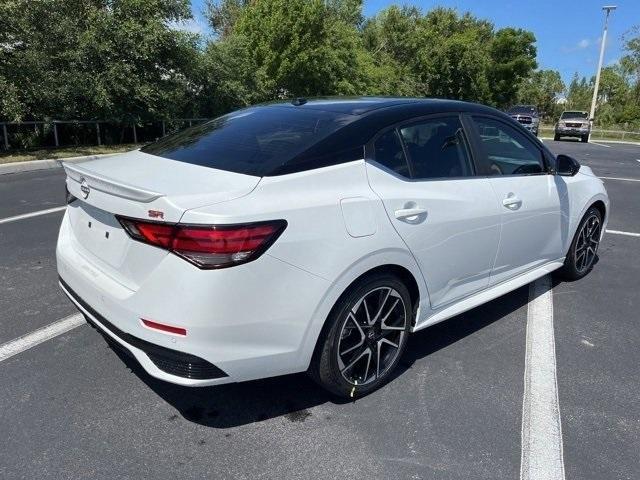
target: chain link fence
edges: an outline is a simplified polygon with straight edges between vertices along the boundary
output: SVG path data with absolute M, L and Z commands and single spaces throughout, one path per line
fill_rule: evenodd
M 150 142 L 168 134 L 208 120 L 207 118 L 186 118 L 182 119 L 161 120 L 128 124 L 103 120 L 61 120 L 11 122 L 0 122 L 0 149 L 7 151 L 12 150 L 85 145 L 111 145 Z

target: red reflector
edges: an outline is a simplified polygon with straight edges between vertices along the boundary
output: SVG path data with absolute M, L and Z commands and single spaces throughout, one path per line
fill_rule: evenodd
M 187 332 L 186 329 L 158 323 L 156 322 L 144 319 L 141 319 L 144 325 L 149 328 L 165 332 L 179 335 L 186 336 Z

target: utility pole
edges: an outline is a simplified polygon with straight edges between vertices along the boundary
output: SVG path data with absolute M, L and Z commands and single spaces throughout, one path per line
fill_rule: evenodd
M 591 132 L 593 128 L 594 119 L 597 99 L 602 66 L 604 57 L 604 51 L 606 42 L 609 14 L 618 7 L 610 5 L 608 6 L 603 6 L 602 8 L 605 12 L 605 19 L 600 51 L 599 61 L 597 70 L 592 101 L 589 118 L 590 124 L 591 126 L 589 136 L 591 136 Z

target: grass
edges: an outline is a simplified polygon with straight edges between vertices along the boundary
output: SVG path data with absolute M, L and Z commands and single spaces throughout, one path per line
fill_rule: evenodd
M 620 133 L 611 133 L 599 131 L 597 128 L 591 135 L 591 140 L 610 140 L 634 142 L 640 142 L 640 133 L 632 132 L 628 132 L 624 134 L 624 136 Z M 542 125 L 540 129 L 539 135 L 541 136 L 553 138 L 554 134 L 554 126 Z
M 47 159 L 62 159 L 71 157 L 102 154 L 117 153 L 133 150 L 140 146 L 136 144 L 123 144 L 119 145 L 87 146 L 72 146 L 53 148 L 46 148 L 34 150 L 21 150 L 5 152 L 0 152 L 0 164 Z

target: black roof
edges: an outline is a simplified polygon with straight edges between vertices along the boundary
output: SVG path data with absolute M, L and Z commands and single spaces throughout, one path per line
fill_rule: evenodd
M 489 110 L 495 114 L 497 110 L 478 104 L 455 100 L 431 98 L 405 97 L 383 97 L 365 96 L 355 97 L 341 96 L 339 97 L 326 97 L 298 98 L 289 100 L 275 101 L 262 104 L 262 106 L 274 106 L 291 108 L 320 110 L 350 115 L 362 115 L 369 114 L 377 110 L 398 107 L 405 112 L 409 110 L 422 110 L 428 113 L 455 111 L 476 111 Z
M 312 146 L 303 153 L 283 164 L 267 175 L 278 175 L 346 162 L 355 158 L 362 158 L 363 147 L 375 133 L 386 127 L 409 119 L 433 114 L 465 112 L 470 113 L 485 113 L 504 118 L 510 122 L 514 122 L 508 115 L 496 109 L 479 104 L 455 100 L 427 98 L 393 97 L 330 97 L 326 98 L 297 99 L 263 104 L 267 108 L 284 108 L 318 110 L 357 117 Z
M 303 171 L 347 162 L 364 158 L 364 146 L 379 132 L 385 128 L 409 120 L 433 114 L 456 114 L 460 112 L 498 116 L 522 128 L 507 115 L 495 109 L 483 105 L 455 100 L 399 97 L 327 97 L 270 102 L 240 110 L 167 137 L 143 148 L 143 152 L 179 161 L 257 176 L 273 176 Z M 272 135 L 269 130 L 283 127 L 304 132 L 299 141 L 295 139 L 297 135 L 275 135 L 272 143 L 259 141 L 259 137 Z

